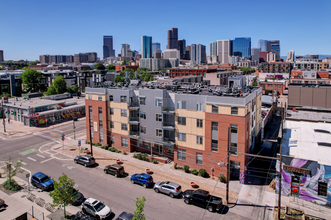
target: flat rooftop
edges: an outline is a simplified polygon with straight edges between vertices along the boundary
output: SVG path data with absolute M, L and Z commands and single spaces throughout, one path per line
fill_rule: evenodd
M 305 122 L 303 121 L 292 121 L 286 120 L 284 127 L 284 133 L 282 141 L 282 145 L 283 155 L 287 155 L 292 157 L 314 161 L 324 165 L 331 165 L 331 125 L 330 123 Z M 318 143 L 329 143 L 330 145 L 326 144 L 327 145 Z
M 292 110 L 287 110 L 286 119 L 300 121 L 300 120 L 302 121 L 321 122 L 331 122 L 331 113 L 329 112 L 323 112 L 299 110 L 296 110 L 295 112 Z M 330 137 L 331 139 L 331 136 Z
M 38 97 L 34 98 L 30 98 L 29 100 L 21 98 L 17 98 L 17 100 L 16 102 L 16 98 L 10 98 L 8 99 L 8 103 L 4 103 L 4 107 L 5 106 L 13 107 L 23 109 L 28 109 L 28 107 L 33 108 L 58 104 L 63 103 L 71 103 L 76 102 L 75 106 L 80 105 L 85 105 L 85 98 L 79 98 L 81 99 L 76 98 L 72 98 L 57 100 L 39 99 L 42 97 Z

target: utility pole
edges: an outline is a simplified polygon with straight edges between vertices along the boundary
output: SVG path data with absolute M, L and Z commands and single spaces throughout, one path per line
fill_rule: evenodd
M 229 189 L 230 173 L 230 157 L 229 159 L 230 153 L 230 147 L 231 131 L 229 126 L 228 128 L 228 141 L 227 158 L 227 170 L 226 187 L 226 201 L 228 205 L 229 201 Z
M 73 125 L 74 137 L 74 141 L 75 139 L 75 127 L 74 118 L 73 121 Z
M 4 132 L 6 132 L 5 125 L 5 120 L 4 109 L 3 98 L 2 101 L 2 114 L 3 120 Z
M 93 152 L 92 141 L 92 133 L 91 129 L 92 131 L 91 123 L 89 127 L 91 128 L 89 129 L 90 135 L 89 133 L 90 139 L 90 146 L 91 152 L 91 156 L 93 156 Z

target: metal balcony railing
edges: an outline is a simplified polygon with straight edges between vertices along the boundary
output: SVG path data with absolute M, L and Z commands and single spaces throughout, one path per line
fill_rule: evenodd
M 139 121 L 139 117 L 129 117 L 129 121 Z
M 130 135 L 133 136 L 139 136 L 140 132 L 139 134 L 139 131 L 130 131 Z
M 168 127 L 175 127 L 175 124 L 171 122 L 163 122 L 163 126 Z
M 175 144 L 175 140 L 171 138 L 163 137 L 163 142 L 171 144 Z

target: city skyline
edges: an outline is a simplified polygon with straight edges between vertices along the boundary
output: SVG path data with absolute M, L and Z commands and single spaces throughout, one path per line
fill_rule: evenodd
M 152 19 L 146 14 L 139 16 L 134 25 L 130 24 L 130 29 L 123 28 L 122 24 L 132 21 L 127 18 L 120 22 L 110 22 L 111 20 L 103 11 L 92 7 L 88 2 L 75 1 L 65 2 L 60 0 L 56 2 L 47 2 L 37 1 L 33 6 L 27 2 L 16 3 L 5 0 L 2 5 L 7 9 L 2 14 L 2 18 L 10 18 L 9 22 L 4 22 L 2 26 L 3 31 L 0 37 L 0 50 L 4 51 L 4 60 L 38 60 L 40 54 L 72 54 L 89 51 L 96 52 L 101 59 L 103 58 L 103 36 L 113 36 L 113 44 L 116 52 L 121 51 L 121 44 L 130 44 L 132 50 L 140 51 L 140 38 L 145 35 L 152 36 L 154 41 L 160 43 L 162 52 L 166 49 L 167 41 L 167 31 L 173 28 L 178 28 L 178 39 L 186 39 L 186 45 L 197 44 L 205 45 L 209 56 L 210 42 L 225 39 L 233 39 L 241 37 L 251 37 L 252 47 L 257 47 L 258 39 L 273 40 L 279 40 L 281 44 L 281 56 L 286 56 L 289 50 L 294 50 L 297 55 L 314 54 L 331 54 L 331 46 L 328 42 L 328 30 L 318 35 L 321 25 L 301 15 L 307 13 L 313 16 L 318 16 L 321 21 L 326 19 L 327 10 L 331 8 L 331 2 L 326 0 L 317 2 L 313 4 L 307 1 L 301 1 L 299 10 L 295 10 L 290 13 L 285 8 L 296 7 L 296 2 L 279 1 L 276 6 L 277 16 L 274 21 L 269 19 L 260 19 L 264 16 L 269 17 L 268 10 L 261 10 L 271 4 L 267 2 L 261 4 L 257 1 L 248 4 L 242 0 L 242 4 L 227 2 L 209 1 L 197 7 L 192 4 L 186 4 L 186 1 L 180 2 L 178 9 L 172 10 L 166 18 Z M 181 17 L 189 17 L 192 9 L 199 9 L 202 17 L 206 16 L 210 19 L 226 20 L 231 13 L 230 9 L 220 16 L 215 13 L 222 7 L 231 8 L 236 7 L 239 16 L 232 18 L 231 22 L 222 22 L 222 29 L 215 28 L 214 24 L 209 24 L 199 20 L 192 23 L 188 23 L 179 19 Z M 154 7 L 161 7 L 161 4 L 153 1 L 144 1 L 144 4 L 138 3 L 132 3 L 128 5 L 128 10 L 143 10 L 145 4 Z M 257 10 L 260 14 L 250 14 L 249 22 L 257 25 L 241 25 L 246 14 L 251 9 Z M 121 3 L 102 1 L 103 8 L 121 8 Z M 285 20 L 289 15 L 300 18 L 295 20 L 295 25 Z M 30 25 L 17 27 L 10 24 L 19 23 L 23 20 Z M 49 19 L 60 14 L 68 14 L 70 11 L 70 16 L 56 19 Z M 113 10 L 112 18 L 120 16 L 121 10 Z M 301 27 L 310 25 L 310 32 L 303 33 Z M 36 12 L 25 16 L 28 9 Z M 271 26 L 263 31 L 260 26 Z M 68 21 L 76 25 L 65 25 Z M 82 12 L 89 12 L 85 17 Z M 41 20 L 40 17 L 46 17 L 50 18 Z M 92 31 L 86 31 L 90 26 Z

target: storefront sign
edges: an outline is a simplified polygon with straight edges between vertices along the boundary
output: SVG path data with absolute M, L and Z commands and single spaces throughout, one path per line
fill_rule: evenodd
M 96 122 L 94 122 L 94 126 L 92 127 L 94 127 L 94 131 L 97 132 L 98 130 L 98 123 Z
M 285 165 L 283 165 L 283 170 L 285 170 L 298 173 L 303 174 L 310 175 L 310 170 L 308 169 L 301 168 Z
M 28 116 L 31 117 L 35 117 L 39 116 L 39 113 L 29 113 Z

